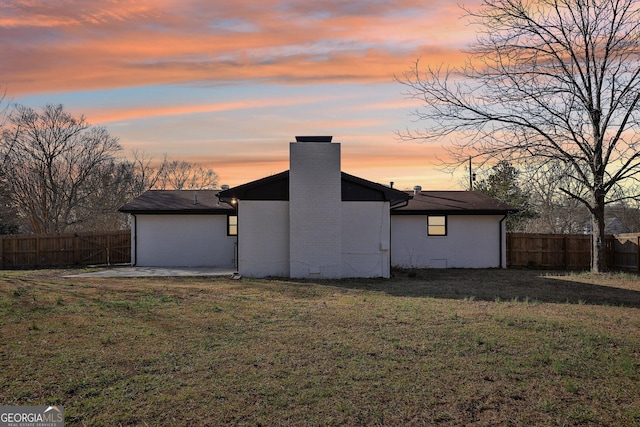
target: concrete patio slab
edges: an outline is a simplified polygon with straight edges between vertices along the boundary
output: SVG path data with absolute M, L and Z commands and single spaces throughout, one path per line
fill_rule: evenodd
M 156 267 L 115 267 L 97 271 L 70 275 L 66 277 L 159 277 L 185 277 L 208 276 L 227 276 L 231 277 L 236 271 L 232 268 L 193 267 L 176 267 L 172 268 Z

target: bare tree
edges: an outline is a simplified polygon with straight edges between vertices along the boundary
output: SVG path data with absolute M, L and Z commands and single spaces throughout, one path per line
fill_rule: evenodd
M 101 188 L 99 175 L 115 164 L 114 156 L 121 148 L 116 137 L 111 136 L 104 128 L 90 126 L 83 116 L 75 117 L 63 110 L 63 105 L 47 105 L 39 112 L 23 106 L 15 106 L 0 139 L 0 154 L 4 161 L 3 173 L 8 179 L 8 196 L 22 218 L 34 233 L 63 233 L 69 226 L 80 223 L 93 214 L 88 205 Z
M 16 219 L 16 211 L 9 197 L 9 182 L 10 178 L 6 172 L 6 165 L 7 157 L 0 154 L 0 234 L 9 234 L 17 232 L 19 229 Z M 6 122 L 8 107 L 4 102 L 6 95 L 5 91 L 0 97 L 0 135 Z
M 140 152 L 134 152 L 132 161 L 114 157 L 121 149 L 117 139 L 113 137 L 103 128 L 90 126 L 83 116 L 76 117 L 64 111 L 62 105 L 47 105 L 39 112 L 23 106 L 15 106 L 4 129 L 0 129 L 0 158 L 2 165 L 0 172 L 0 232 L 14 232 L 18 223 L 22 224 L 24 230 L 39 233 L 58 233 L 66 231 L 119 229 L 127 226 L 128 217 L 116 210 L 125 202 L 149 189 L 207 189 L 216 187 L 218 178 L 214 171 L 192 163 L 165 158 L 161 164 L 155 166 L 152 158 Z M 4 218 L 18 218 L 16 223 L 6 222 Z
M 127 163 L 130 170 L 131 177 L 130 186 L 130 197 L 137 197 L 146 191 L 156 186 L 159 178 L 159 172 L 162 168 L 162 164 L 160 167 L 156 168 L 153 163 L 153 158 L 145 153 L 137 150 L 132 151 L 133 158 Z
M 172 189 L 179 190 L 188 189 L 193 190 L 214 189 L 218 183 L 218 176 L 213 170 L 204 168 L 198 164 L 185 161 L 175 160 L 170 160 L 166 155 L 156 174 L 156 178 L 151 188 L 160 189 Z
M 523 178 L 522 182 L 525 188 L 531 196 L 531 201 L 538 215 L 524 224 L 523 231 L 528 232 L 565 234 L 570 233 L 584 233 L 590 229 L 590 220 L 589 211 L 578 199 L 569 197 L 558 189 L 562 187 L 568 189 L 573 193 L 582 195 L 584 198 L 588 197 L 588 192 L 582 184 L 576 181 L 569 179 L 570 169 L 564 164 L 560 162 L 548 162 L 542 165 L 537 163 L 525 162 L 520 170 Z
M 117 160 L 108 160 L 96 167 L 84 186 L 86 192 L 83 196 L 82 201 L 76 208 L 76 217 L 82 220 L 70 226 L 72 230 L 83 231 L 103 231 L 124 229 L 130 226 L 128 215 L 119 212 L 118 208 L 132 198 L 132 184 L 136 182 L 136 178 L 129 162 Z
M 640 143 L 638 139 L 640 88 L 640 13 L 638 0 L 485 0 L 477 11 L 466 11 L 473 22 L 480 26 L 477 41 L 469 47 L 469 62 L 462 68 L 429 68 L 421 70 L 419 62 L 399 80 L 408 88 L 409 95 L 421 100 L 423 107 L 415 112 L 417 119 L 425 121 L 425 129 L 403 134 L 406 139 L 434 140 L 446 137 L 454 138 L 454 150 L 462 159 L 501 157 L 516 162 L 526 158 L 534 158 L 541 162 L 561 162 L 567 166 L 567 179 L 585 186 L 586 194 L 576 193 L 569 187 L 560 187 L 560 191 L 586 205 L 593 219 L 592 271 L 599 272 L 606 268 L 604 245 L 605 204 L 637 194 L 615 197 L 613 189 L 637 182 L 640 169 Z

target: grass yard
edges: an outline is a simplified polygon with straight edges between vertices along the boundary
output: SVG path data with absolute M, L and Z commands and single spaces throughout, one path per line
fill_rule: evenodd
M 169 425 L 330 426 L 640 426 L 640 279 L 633 275 L 552 274 L 532 271 L 470 270 L 442 270 L 399 272 L 390 280 L 299 281 L 210 278 L 126 279 L 63 278 L 69 271 L 45 270 L 37 271 L 0 271 L 0 405 L 64 405 L 66 426 Z

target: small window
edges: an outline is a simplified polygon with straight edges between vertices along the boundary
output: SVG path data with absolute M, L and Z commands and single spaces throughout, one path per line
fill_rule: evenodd
M 447 236 L 447 216 L 427 216 L 427 236 Z
M 228 215 L 227 220 L 228 218 L 228 226 L 227 231 L 229 236 L 237 236 L 238 230 L 237 215 Z

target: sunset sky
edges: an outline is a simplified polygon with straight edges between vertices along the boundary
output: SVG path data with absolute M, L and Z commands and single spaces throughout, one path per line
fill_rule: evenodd
M 460 189 L 466 172 L 462 169 L 452 176 L 438 169 L 438 157 L 444 156 L 442 144 L 399 142 L 395 132 L 417 127 L 409 113 L 418 105 L 403 96 L 403 87 L 393 79 L 411 67 L 418 57 L 424 65 L 459 64 L 464 58 L 460 51 L 476 37 L 456 2 L 431 0 L 340 0 L 320 1 L 298 0 L 102 0 L 0 0 L 0 84 L 6 87 L 7 99 L 34 108 L 61 103 L 72 114 L 84 114 L 91 124 L 104 126 L 121 141 L 124 156 L 137 149 L 159 160 L 164 156 L 198 162 L 217 171 L 221 184 L 237 185 L 288 169 L 288 143 L 298 135 L 334 135 L 334 141 L 342 143 L 342 170 L 385 185 L 394 180 L 397 188 Z

